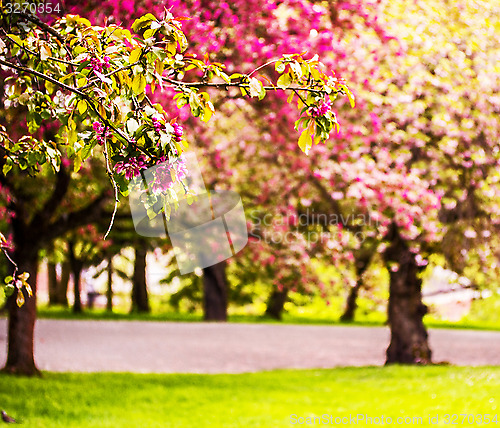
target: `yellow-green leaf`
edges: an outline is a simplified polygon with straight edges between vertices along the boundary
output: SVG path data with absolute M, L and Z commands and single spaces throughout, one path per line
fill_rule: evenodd
M 18 307 L 22 307 L 24 305 L 25 301 L 24 295 L 23 294 L 21 290 L 19 290 L 17 294 L 16 303 Z
M 291 83 L 291 79 L 289 73 L 287 73 L 282 75 L 278 78 L 277 85 L 278 87 L 282 89 L 285 89 L 289 87 Z
M 77 83 L 78 87 L 82 87 L 85 86 L 87 82 L 87 78 L 85 77 L 81 77 L 77 79 Z
M 44 61 L 51 57 L 52 53 L 50 47 L 46 44 L 45 43 L 41 45 L 40 50 L 40 57 L 42 61 Z
M 309 150 L 312 146 L 312 139 L 307 128 L 302 131 L 302 132 L 299 138 L 298 144 L 301 150 L 307 155 Z
M 206 107 L 204 109 L 203 115 L 201 116 L 201 120 L 204 122 L 208 122 L 212 116 L 213 114 L 212 110 L 210 108 Z
M 250 81 L 249 85 L 250 95 L 252 97 L 258 97 L 260 93 L 262 88 L 262 84 L 259 80 L 255 78 L 251 78 Z
M 352 109 L 355 105 L 355 100 L 353 95 L 349 89 L 346 85 L 341 85 L 342 90 L 343 89 L 347 96 L 349 100 Z
M 86 112 L 87 108 L 87 104 L 85 100 L 80 100 L 77 105 L 78 110 L 80 114 L 84 114 Z
M 144 92 L 146 85 L 146 80 L 144 75 L 142 74 L 137 74 L 134 78 L 132 84 L 132 91 L 137 95 L 138 95 Z
M 139 59 L 142 52 L 142 48 L 138 47 L 131 52 L 129 56 L 129 64 L 131 64 L 136 63 Z

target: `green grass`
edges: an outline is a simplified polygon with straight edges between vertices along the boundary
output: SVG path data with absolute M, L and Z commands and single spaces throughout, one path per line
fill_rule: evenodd
M 120 312 L 109 312 L 99 309 L 89 311 L 87 310 L 81 314 L 73 314 L 70 309 L 59 307 L 40 307 L 38 313 L 39 318 L 54 319 L 108 320 L 169 321 L 197 322 L 202 321 L 202 313 L 155 312 L 150 314 L 144 314 Z M 284 313 L 282 322 L 264 316 L 245 314 L 234 314 L 229 316 L 229 322 L 254 323 L 310 324 L 321 325 L 343 325 L 366 326 L 382 326 L 386 324 L 386 316 L 383 312 L 360 313 L 353 322 L 343 323 L 337 318 L 324 313 L 315 314 L 311 312 L 300 313 L 296 311 L 291 313 Z M 431 315 L 426 316 L 424 320 L 427 327 L 436 328 L 448 328 L 490 330 L 500 330 L 500 308 L 496 309 L 491 304 L 499 305 L 496 301 L 492 302 L 477 301 L 472 304 L 482 309 L 473 309 L 470 315 L 457 322 L 452 322 L 439 319 Z
M 339 321 L 343 300 L 339 298 L 329 306 L 320 298 L 314 299 L 311 304 L 303 306 L 288 305 L 282 321 L 277 321 L 268 317 L 244 311 L 242 307 L 235 313 L 235 308 L 230 308 L 229 321 L 247 323 L 273 323 L 296 324 L 375 326 L 382 326 L 386 324 L 386 315 L 383 309 L 376 310 L 366 306 L 366 302 L 361 300 L 362 305 L 356 313 L 356 317 L 353 322 L 345 323 Z M 102 309 L 86 310 L 81 314 L 75 315 L 69 308 L 39 306 L 38 311 L 39 318 L 56 319 L 110 320 L 170 321 L 198 322 L 203 320 L 201 312 L 190 313 L 184 312 L 175 312 L 170 308 L 160 306 L 152 298 L 153 314 L 129 314 L 126 306 L 121 307 L 110 313 Z M 489 298 L 473 301 L 470 313 L 459 321 L 453 322 L 440 319 L 431 313 L 423 319 L 427 327 L 438 328 L 448 328 L 490 330 L 500 331 L 500 295 L 496 295 Z M 263 309 L 257 313 L 264 313 Z M 0 317 L 7 315 L 3 313 Z
M 119 312 L 109 312 L 99 309 L 89 311 L 87 310 L 80 314 L 73 314 L 71 309 L 60 307 L 40 307 L 38 310 L 38 317 L 48 319 L 70 319 L 93 320 L 127 320 L 150 321 L 173 321 L 196 322 L 202 321 L 202 313 L 155 312 L 150 314 L 146 314 Z M 335 325 L 345 324 L 336 319 L 324 315 L 302 314 L 294 314 L 284 313 L 282 322 L 265 316 L 246 314 L 235 314 L 229 315 L 229 321 L 239 323 L 274 323 L 297 324 L 315 324 L 326 325 L 330 324 Z M 376 326 L 384 325 L 386 315 L 375 313 L 370 317 L 366 317 L 347 324 L 351 325 Z
M 111 428 L 200 427 L 262 427 L 313 426 L 309 424 L 292 424 L 291 415 L 299 417 L 330 415 L 335 417 L 362 414 L 372 417 L 392 417 L 394 426 L 398 417 L 423 417 L 423 426 L 428 426 L 428 417 L 438 415 L 440 424 L 433 426 L 444 426 L 444 414 L 497 414 L 499 422 L 489 426 L 500 426 L 500 368 L 414 367 L 392 367 L 383 368 L 344 368 L 328 370 L 278 371 L 236 375 L 147 375 L 121 373 L 83 374 L 67 374 L 45 373 L 42 379 L 31 379 L 0 375 L 0 407 L 13 416 L 22 419 L 24 426 L 36 428 L 81 427 Z M 361 422 L 357 426 L 370 426 Z

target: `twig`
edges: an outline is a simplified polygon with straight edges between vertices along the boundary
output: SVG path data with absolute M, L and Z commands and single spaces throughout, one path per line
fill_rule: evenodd
M 247 77 L 249 77 L 253 74 L 259 70 L 280 60 L 281 59 L 274 59 L 276 60 L 272 60 L 260 66 L 252 71 L 252 72 L 247 75 Z
M 9 261 L 14 267 L 14 273 L 13 271 L 12 277 L 15 279 L 17 271 L 18 271 L 18 266 L 12 259 L 9 255 L 5 248 L 2 248 L 2 250 L 4 254 Z
M 7 62 L 0 58 L 0 64 L 4 65 L 15 70 L 27 73 L 32 74 L 59 86 L 62 88 L 72 92 L 86 98 L 90 98 L 85 94 L 79 90 L 73 87 L 67 85 L 50 76 L 32 69 Z
M 34 15 L 28 14 L 21 12 L 19 12 L 14 14 L 18 15 L 27 20 L 35 24 L 39 27 L 41 28 L 48 33 L 55 37 L 56 37 L 64 46 L 66 41 L 64 37 L 58 32 L 53 28 L 39 19 L 38 17 Z
M 109 73 L 104 75 L 104 77 L 109 77 L 119 72 L 130 68 L 140 63 L 138 60 L 137 62 L 123 66 Z M 97 78 L 90 81 L 89 82 L 89 83 L 81 88 L 83 90 L 87 89 L 92 86 L 94 86 L 92 85 L 100 80 L 98 79 Z
M 106 170 L 114 189 L 114 194 L 115 200 L 114 207 L 109 226 L 104 236 L 104 241 L 107 238 L 113 226 L 117 211 L 118 207 L 119 200 L 118 193 L 118 188 L 116 182 L 113 177 L 109 161 L 106 138 L 104 136 L 104 152 L 106 163 Z M 106 128 L 104 132 L 108 131 Z
M 210 82 L 184 82 L 162 77 L 163 80 L 165 80 L 172 85 L 179 87 L 194 87 L 198 88 L 203 87 L 210 87 L 222 89 L 230 87 L 236 87 L 249 88 L 250 84 L 243 84 L 236 82 L 232 83 L 222 82 L 218 83 Z M 284 90 L 299 91 L 303 91 L 317 93 L 326 93 L 326 90 L 317 89 L 305 87 L 289 87 Z M 273 86 L 264 86 L 263 88 L 266 90 L 276 90 L 280 88 Z M 341 92 L 339 91 L 331 91 L 334 92 Z

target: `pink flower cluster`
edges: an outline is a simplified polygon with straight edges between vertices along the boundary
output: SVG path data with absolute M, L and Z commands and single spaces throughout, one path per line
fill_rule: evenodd
M 173 123 L 172 125 L 174 129 L 174 137 L 175 141 L 180 142 L 182 138 L 183 134 L 183 130 L 182 126 L 176 123 Z
M 322 103 L 316 106 L 310 107 L 308 111 L 312 117 L 317 117 L 325 115 L 331 108 L 331 102 L 329 98 L 328 97 L 324 99 Z
M 159 132 L 165 128 L 164 124 L 163 124 L 155 117 L 153 117 L 152 120 L 154 128 L 156 132 Z
M 125 161 L 118 162 L 115 166 L 116 172 L 120 173 L 124 172 L 127 180 L 130 180 L 140 174 L 141 170 L 147 168 L 147 164 L 146 164 L 144 156 L 141 155 L 135 158 L 133 156 Z
M 187 176 L 188 171 L 186 165 L 185 159 L 182 155 L 175 164 L 169 164 L 165 157 L 161 158 L 158 166 L 155 171 L 155 179 L 151 184 L 151 188 L 154 193 L 166 191 L 173 186 L 174 182 L 183 181 Z
M 105 132 L 105 128 L 103 124 L 96 120 L 93 124 L 93 128 L 96 133 L 96 138 L 99 144 L 102 145 L 104 144 L 105 138 L 109 137 L 110 133 L 109 127 Z
M 101 61 L 99 58 L 91 58 L 90 60 L 92 69 L 97 72 L 102 73 L 104 68 L 108 68 L 111 66 L 109 62 L 110 61 L 110 57 L 105 55 Z

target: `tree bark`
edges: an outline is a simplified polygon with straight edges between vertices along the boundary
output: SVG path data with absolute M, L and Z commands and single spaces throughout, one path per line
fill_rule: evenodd
M 56 269 L 56 263 L 52 262 L 48 262 L 47 265 L 48 282 L 49 302 L 49 307 L 57 303 L 57 297 L 58 281 Z
M 409 364 L 431 364 L 431 352 L 428 341 L 428 335 L 423 322 L 423 317 L 427 311 L 427 307 L 422 303 L 421 286 L 421 280 L 418 274 L 422 268 L 417 265 L 413 254 L 405 241 L 400 235 L 396 225 L 392 224 L 387 237 L 391 243 L 384 253 L 384 259 L 390 273 L 390 290 L 388 310 L 388 320 L 391 331 L 391 341 L 386 354 L 386 364 L 396 363 Z M 393 263 L 398 269 L 389 269 Z
M 73 242 L 69 241 L 68 244 L 68 250 L 69 260 L 71 271 L 73 278 L 74 290 L 74 294 L 73 313 L 82 313 L 83 309 L 81 299 L 81 272 L 83 268 L 83 264 L 82 261 L 78 260 L 75 254 L 74 250 L 74 246 Z
M 68 297 L 67 299 L 68 288 L 71 271 L 70 265 L 68 261 L 64 261 L 61 266 L 61 277 L 58 283 L 57 294 L 57 303 L 64 306 L 64 307 L 68 307 Z
M 363 285 L 363 280 L 358 276 L 355 286 L 350 288 L 349 294 L 347 298 L 345 307 L 344 312 L 340 318 L 341 322 L 350 322 L 354 320 L 355 312 L 357 308 L 357 300 L 359 292 Z
M 146 313 L 150 312 L 150 308 L 146 280 L 146 259 L 147 253 L 146 249 L 140 247 L 138 244 L 135 249 L 135 257 L 133 278 L 132 299 L 132 303 L 131 312 L 137 312 Z
M 354 320 L 355 312 L 357 308 L 357 299 L 360 291 L 364 284 L 363 275 L 370 263 L 373 255 L 374 250 L 370 249 L 361 249 L 361 252 L 357 254 L 356 261 L 356 275 L 357 277 L 355 286 L 350 289 L 345 308 L 344 312 L 340 318 L 341 322 L 350 322 Z
M 8 352 L 6 364 L 3 370 L 8 373 L 25 375 L 29 376 L 40 375 L 39 371 L 35 364 L 34 357 L 34 329 L 36 317 L 36 280 L 38 264 L 38 254 L 34 247 L 26 249 L 18 245 L 14 253 L 13 258 L 18 266 L 18 273 L 27 272 L 30 274 L 28 281 L 33 291 L 33 296 L 29 298 L 23 287 L 25 302 L 23 306 L 19 307 L 16 302 L 16 293 L 9 297 L 7 304 L 9 313 L 8 332 Z
M 228 289 L 227 279 L 225 270 L 226 266 L 225 260 L 217 264 L 203 268 L 203 283 L 204 295 L 203 300 L 204 320 L 209 321 L 227 321 Z
M 81 299 L 81 276 L 82 266 L 78 265 L 72 268 L 72 272 L 74 284 L 74 296 L 73 313 L 82 313 L 83 311 Z
M 71 271 L 70 264 L 66 261 L 61 264 L 61 276 L 59 280 L 56 271 L 56 264 L 49 262 L 47 266 L 48 271 L 49 293 L 49 305 L 61 305 L 67 308 L 68 304 L 68 300 L 67 297 L 68 287 Z
M 277 320 L 281 320 L 285 302 L 286 302 L 288 295 L 288 288 L 284 288 L 281 290 L 273 289 L 268 301 L 266 310 L 265 314 L 268 316 Z
M 107 300 L 106 307 L 107 311 L 112 312 L 113 310 L 113 305 L 112 298 L 113 300 L 112 278 L 113 269 L 112 262 L 112 256 L 108 256 L 107 275 L 107 285 L 106 296 Z

